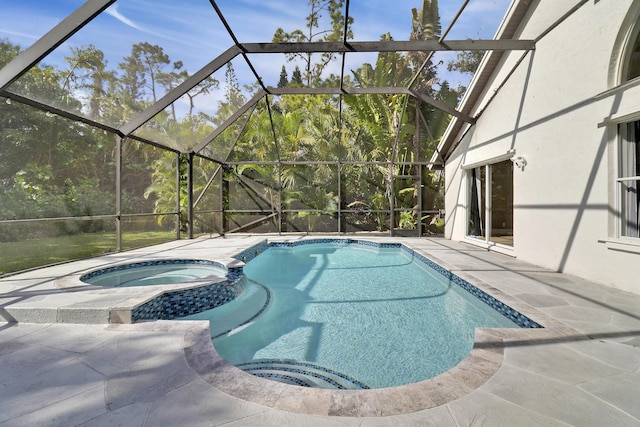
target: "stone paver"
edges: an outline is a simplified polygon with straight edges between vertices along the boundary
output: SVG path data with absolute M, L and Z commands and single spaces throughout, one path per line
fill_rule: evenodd
M 0 279 L 0 323 L 0 345 L 0 426 L 177 426 L 409 426 L 640 426 L 640 297 L 544 269 L 460 243 L 437 239 L 395 238 L 366 238 L 381 241 L 402 241 L 446 263 L 448 267 L 505 296 L 511 302 L 543 319 L 546 330 L 479 330 L 474 351 L 465 362 L 432 382 L 408 386 L 409 393 L 381 390 L 365 396 L 345 392 L 341 401 L 333 392 L 308 390 L 241 375 L 235 367 L 220 369 L 226 362 L 214 357 L 210 341 L 206 341 L 208 323 L 200 321 L 162 321 L 131 324 L 107 324 L 103 314 L 132 296 L 88 289 L 58 289 L 53 282 L 60 277 L 117 263 L 165 257 L 194 258 L 226 258 L 266 238 L 262 236 L 242 236 L 177 242 L 50 267 Z M 409 413 L 386 416 L 334 416 L 306 414 L 320 410 L 336 411 L 342 405 L 354 414 L 412 409 Z M 244 393 L 261 399 L 260 404 L 236 397 Z M 216 380 L 229 380 L 218 388 Z

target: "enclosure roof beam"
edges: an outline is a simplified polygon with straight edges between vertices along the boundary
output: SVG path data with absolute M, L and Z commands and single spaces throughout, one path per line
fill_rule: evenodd
M 425 94 L 419 92 L 415 90 L 407 90 L 407 92 L 416 98 L 435 107 L 448 113 L 455 117 L 456 117 L 463 121 L 471 124 L 475 123 L 475 119 L 468 115 L 449 106 L 443 102 L 435 99 Z
M 349 25 L 349 17 L 350 1 L 346 0 L 344 17 L 343 26 L 343 45 L 348 45 Z M 344 85 L 344 81 L 346 60 L 345 52 L 342 52 L 341 59 L 340 85 L 341 91 Z M 342 108 L 342 99 L 340 99 L 340 112 Z M 341 118 L 341 111 L 340 116 Z
M 461 110 L 470 114 L 475 110 L 474 117 L 479 118 L 521 65 L 527 55 L 527 51 L 521 55 L 510 69 L 491 89 L 492 95 L 480 105 L 484 92 L 489 89 L 491 80 L 505 52 L 490 52 L 482 61 L 471 82 L 459 106 Z M 514 36 L 532 6 L 532 2 L 524 1 L 514 2 L 500 26 L 496 38 L 509 39 Z M 464 137 L 471 129 L 459 120 L 452 120 L 441 139 L 438 149 L 440 153 L 435 153 L 432 160 L 436 161 L 436 155 L 447 160 Z M 533 39 L 534 44 L 538 42 L 586 4 L 589 4 L 588 0 L 580 0 L 562 16 Z
M 227 20 L 215 1 L 216 0 L 210 0 L 210 4 L 211 4 L 222 23 L 228 33 L 232 39 L 235 45 L 241 50 L 241 54 L 250 69 L 254 75 L 258 83 L 262 89 L 267 90 L 261 78 L 258 74 L 253 64 L 249 59 L 238 40 Z
M 276 152 L 276 156 L 279 163 L 282 160 L 280 148 L 279 147 L 277 135 L 275 129 L 272 112 L 271 106 L 268 95 L 266 95 L 265 98 L 270 124 L 274 145 Z M 279 186 L 280 190 L 282 189 L 281 180 L 281 176 L 279 179 Z
M 468 123 L 474 123 L 475 120 L 471 117 L 446 104 L 418 91 L 402 87 L 381 87 L 359 88 L 343 87 L 345 88 L 324 88 L 269 88 L 270 93 L 274 95 L 316 94 L 328 94 L 332 95 L 345 94 L 349 95 L 354 94 L 379 94 L 383 95 L 400 94 L 408 94 L 443 111 Z
M 125 135 L 129 135 L 171 104 L 223 66 L 242 52 L 238 46 L 233 46 L 227 50 L 206 65 L 179 85 L 170 91 L 154 104 L 119 129 Z
M 209 144 L 219 135 L 223 132 L 240 117 L 247 111 L 257 104 L 267 93 L 267 92 L 263 90 L 259 90 L 250 100 L 241 107 L 231 116 L 226 120 L 213 132 L 201 141 L 198 145 L 194 147 L 192 151 L 196 153 L 200 152 L 202 150 Z
M 122 136 L 116 128 L 95 121 L 90 119 L 47 104 L 4 90 L 0 90 L 0 96 L 37 109 L 42 111 L 60 116 L 70 120 L 80 122 L 95 127 L 99 129 L 118 134 Z
M 243 135 L 246 128 L 253 113 L 257 107 L 257 103 L 251 107 L 251 113 L 248 114 L 241 129 L 236 136 L 234 141 L 230 148 L 227 151 L 227 153 L 222 160 L 225 165 L 226 163 L 233 152 L 238 142 Z
M 68 39 L 96 16 L 113 4 L 117 0 L 95 0 L 86 2 L 28 48 L 17 56 L 8 64 L 0 69 L 0 89 L 5 89 L 60 45 Z
M 332 95 L 345 94 L 349 95 L 354 94 L 407 94 L 407 89 L 403 87 L 319 87 L 313 87 L 315 88 L 303 87 L 296 88 L 288 87 L 279 88 L 269 87 L 269 93 L 276 95 Z
M 441 41 L 437 40 L 391 41 L 338 42 L 312 42 L 290 43 L 245 43 L 241 45 L 245 53 L 252 54 L 283 53 L 311 53 L 334 52 L 389 52 L 412 51 L 457 51 L 480 50 L 495 51 L 522 50 L 526 51 L 535 49 L 535 42 L 531 40 L 513 40 L 509 39 L 499 40 L 468 40 L 457 40 Z
M 0 90 L 0 96 L 7 98 L 20 103 L 64 118 L 70 120 L 85 124 L 117 135 L 122 138 L 125 137 L 118 129 L 90 119 L 86 117 L 75 114 L 68 111 L 57 108 L 32 99 L 3 90 Z M 138 136 L 130 135 L 128 138 L 172 152 L 179 153 L 179 151 L 173 148 L 164 145 Z

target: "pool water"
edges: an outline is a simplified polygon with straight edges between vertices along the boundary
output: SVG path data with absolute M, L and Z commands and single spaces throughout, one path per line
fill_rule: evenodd
M 452 368 L 469 354 L 473 345 L 474 329 L 478 327 L 515 328 L 516 324 L 400 248 L 381 248 L 357 245 L 331 244 L 310 244 L 292 247 L 271 247 L 244 267 L 246 304 L 241 296 L 222 307 L 189 317 L 211 320 L 215 349 L 229 362 L 256 375 L 294 384 L 330 388 L 381 388 L 411 383 L 431 378 Z M 230 316 L 236 316 L 238 328 L 228 328 Z M 268 298 L 256 298 L 266 291 Z M 221 325 L 227 332 L 220 334 Z
M 149 262 L 126 265 L 104 269 L 81 277 L 82 281 L 95 285 L 111 287 L 126 287 L 160 285 L 209 281 L 218 278 L 224 278 L 227 272 L 223 268 L 213 265 L 195 261 L 182 261 L 180 262 L 165 262 L 159 263 Z

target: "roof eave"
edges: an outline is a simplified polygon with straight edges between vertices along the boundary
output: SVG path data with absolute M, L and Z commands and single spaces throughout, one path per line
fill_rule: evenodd
M 490 51 L 484 56 L 461 101 L 457 110 L 464 114 L 471 116 L 479 101 L 488 83 L 497 69 L 504 51 Z M 512 39 L 532 4 L 532 0 L 513 0 L 496 33 L 495 40 Z M 470 125 L 457 117 L 452 118 L 431 160 L 431 164 L 446 162 L 459 141 L 466 130 L 466 125 Z

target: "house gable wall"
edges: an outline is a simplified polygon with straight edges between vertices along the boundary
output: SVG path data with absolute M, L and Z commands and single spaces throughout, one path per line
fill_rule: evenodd
M 627 85 L 619 90 L 611 90 L 619 83 L 612 77 L 619 66 L 621 36 L 640 15 L 640 0 L 589 0 L 537 42 L 535 51 L 507 53 L 491 84 L 487 85 L 484 96 L 476 105 L 476 114 L 482 111 L 476 124 L 466 132 L 446 163 L 446 237 L 466 241 L 467 205 L 466 173 L 460 167 L 498 157 L 514 149 L 516 156 L 524 156 L 527 162 L 523 170 L 514 167 L 514 248 L 506 252 L 528 262 L 590 279 L 640 294 L 640 244 L 622 247 L 610 241 L 615 229 L 615 203 L 612 180 L 615 169 L 616 119 L 640 111 L 640 85 Z M 536 38 L 579 2 L 538 1 L 532 6 L 519 31 L 518 38 Z M 510 77 L 501 85 L 504 79 L 512 70 Z

